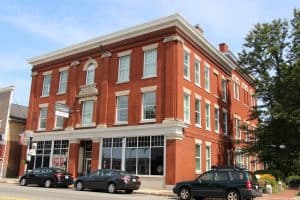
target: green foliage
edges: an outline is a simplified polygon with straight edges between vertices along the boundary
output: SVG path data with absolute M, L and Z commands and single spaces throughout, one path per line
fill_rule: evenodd
M 265 170 L 258 170 L 254 172 L 255 175 L 270 174 L 275 177 L 275 178 L 277 181 L 282 180 L 282 173 L 278 170 L 267 169 Z
M 254 79 L 254 85 L 256 89 L 256 96 L 259 100 L 259 105 L 253 108 L 252 118 L 258 117 L 260 123 L 257 129 L 253 133 L 256 139 L 248 143 L 244 150 L 246 152 L 257 154 L 263 162 L 267 164 L 270 169 L 275 169 L 281 171 L 283 177 L 294 174 L 300 174 L 300 147 L 299 143 L 300 139 L 300 10 L 295 9 L 293 19 L 289 21 L 278 19 L 268 23 L 257 24 L 246 37 L 244 47 L 239 56 L 241 66 L 244 66 L 244 73 L 250 74 Z
M 274 176 L 270 174 L 261 174 L 259 180 L 258 179 L 259 186 L 264 188 L 264 186 L 265 188 L 267 184 L 268 186 L 268 184 L 272 186 L 273 193 L 279 192 L 280 190 L 279 186 Z

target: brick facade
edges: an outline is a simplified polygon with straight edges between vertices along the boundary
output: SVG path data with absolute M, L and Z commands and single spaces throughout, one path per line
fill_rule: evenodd
M 75 175 L 84 168 L 87 156 L 81 163 L 81 150 L 86 155 L 86 141 L 92 141 L 91 163 L 91 170 L 103 167 L 104 138 L 122 138 L 122 155 L 126 153 L 127 138 L 150 136 L 152 142 L 156 136 L 163 136 L 164 140 L 163 154 L 163 174 L 157 177 L 162 187 L 174 184 L 178 181 L 190 179 L 207 170 L 205 165 L 219 165 L 236 164 L 235 159 L 236 146 L 232 143 L 235 136 L 234 117 L 239 116 L 242 122 L 247 120 L 251 108 L 250 101 L 244 101 L 244 95 L 242 87 L 249 92 L 245 95 L 246 99 L 251 99 L 250 92 L 255 90 L 251 85 L 251 78 L 240 73 L 236 64 L 230 61 L 228 46 L 220 45 L 220 51 L 212 47 L 199 32 L 179 15 L 172 15 L 143 25 L 115 33 L 111 35 L 99 39 L 94 46 L 84 45 L 79 48 L 75 46 L 63 51 L 59 51 L 30 60 L 33 68 L 29 110 L 26 129 L 34 135 L 34 141 L 51 140 L 69 140 L 68 159 L 68 170 Z M 144 55 L 144 49 L 150 46 L 155 46 L 157 54 L 155 75 L 149 78 L 143 77 Z M 155 91 L 155 119 L 148 122 L 143 121 L 143 91 Z M 122 93 L 128 94 L 128 123 L 119 125 L 116 121 L 117 96 Z M 60 130 L 55 129 L 55 103 L 63 101 L 70 109 L 70 116 L 64 120 L 64 126 Z M 129 82 L 118 83 L 119 65 L 119 56 L 126 53 L 130 56 Z M 88 127 L 83 126 L 82 121 L 83 103 L 87 100 L 93 100 L 92 124 Z M 60 73 L 63 69 L 68 71 L 67 88 L 66 93 L 58 94 Z M 94 84 L 86 86 L 86 68 L 91 62 L 95 67 Z M 51 74 L 50 94 L 42 98 L 43 83 L 45 74 Z M 47 106 L 47 117 L 45 129 L 39 130 L 40 112 L 41 106 Z M 189 81 L 184 76 L 184 50 L 189 52 Z M 195 108 L 196 99 L 200 100 L 201 110 L 201 124 L 196 125 Z M 189 122 L 185 123 L 184 114 L 184 97 L 189 94 Z M 239 80 L 240 100 L 233 99 L 233 80 Z M 201 164 L 200 169 L 196 171 L 196 144 L 201 145 Z M 195 84 L 195 60 L 200 60 L 200 85 Z M 205 104 L 210 106 L 210 128 L 206 128 Z M 209 77 L 210 89 L 205 91 L 205 66 L 209 69 Z M 149 168 L 150 177 L 141 175 L 143 181 L 150 184 L 152 170 L 161 171 L 159 164 L 156 169 Z M 228 130 L 226 135 L 223 124 L 223 111 L 227 111 L 228 121 Z M 222 101 L 222 80 L 226 81 L 227 101 Z M 122 156 L 120 168 L 124 169 L 125 161 Z M 219 116 L 217 121 L 215 114 L 219 109 Z M 248 124 L 255 126 L 256 121 L 252 121 Z M 210 158 L 206 157 L 206 152 L 210 152 Z M 215 127 L 215 123 L 219 124 L 219 130 Z M 137 167 L 137 172 L 141 169 Z

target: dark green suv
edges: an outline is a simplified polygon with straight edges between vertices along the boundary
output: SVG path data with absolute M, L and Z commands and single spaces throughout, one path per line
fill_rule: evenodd
M 189 200 L 192 198 L 198 200 L 209 197 L 216 198 L 224 198 L 227 200 L 250 200 L 256 197 L 262 196 L 261 192 L 258 191 L 258 183 L 256 178 L 254 174 L 244 169 L 229 167 L 216 167 L 211 170 L 204 173 L 194 180 L 176 183 L 176 185 L 173 189 L 173 192 L 178 195 L 180 200 Z

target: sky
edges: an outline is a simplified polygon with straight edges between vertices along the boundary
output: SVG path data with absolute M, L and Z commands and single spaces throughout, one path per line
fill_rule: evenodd
M 49 1 L 31 0 L 0 0 L 0 88 L 14 85 L 15 89 L 12 102 L 23 105 L 28 105 L 29 99 L 31 80 L 31 66 L 27 61 L 28 59 L 81 42 L 100 36 L 176 13 L 180 13 L 187 20 L 193 25 L 199 24 L 204 31 L 204 35 L 213 45 L 217 47 L 219 43 L 226 42 L 232 52 L 236 54 L 241 51 L 244 40 L 247 34 L 256 23 L 270 22 L 271 20 L 281 18 L 291 20 L 294 8 L 300 8 L 300 0 L 147 0 L 53 0 Z

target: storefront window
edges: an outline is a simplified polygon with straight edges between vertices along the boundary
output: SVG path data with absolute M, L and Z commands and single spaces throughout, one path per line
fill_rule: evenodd
M 133 174 L 146 175 L 163 175 L 164 155 L 164 136 L 144 136 L 140 137 L 116 138 L 103 138 L 102 159 L 102 168 L 121 169 L 122 163 L 123 161 L 125 166 L 125 171 Z M 121 157 L 124 150 L 125 157 L 123 158 Z M 122 143 L 124 142 L 124 148 Z

